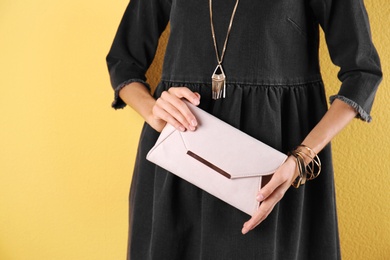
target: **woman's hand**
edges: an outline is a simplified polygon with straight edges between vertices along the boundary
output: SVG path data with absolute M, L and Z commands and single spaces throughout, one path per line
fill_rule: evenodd
M 284 164 L 277 170 L 269 183 L 261 189 L 258 195 L 258 200 L 262 202 L 256 214 L 248 221 L 243 226 L 242 233 L 245 234 L 257 226 L 267 217 L 274 207 L 282 198 L 287 190 L 298 175 L 295 159 L 290 156 Z M 311 148 L 317 155 L 332 139 L 335 136 L 357 115 L 357 111 L 353 107 L 338 99 L 336 99 L 332 104 L 324 116 L 320 121 L 305 138 L 302 143 Z
M 283 197 L 285 193 L 290 187 L 292 183 L 298 175 L 295 159 L 290 155 L 284 164 L 282 164 L 274 174 L 268 184 L 263 187 L 258 193 L 257 200 L 261 203 L 256 213 L 252 217 L 249 221 L 245 222 L 242 231 L 243 235 L 247 233 L 261 223 L 270 214 L 274 207 Z
M 194 131 L 198 123 L 196 119 L 182 99 L 184 98 L 193 104 L 197 106 L 200 102 L 200 95 L 197 93 L 192 91 L 185 87 L 171 87 L 168 91 L 164 91 L 161 95 L 161 97 L 157 99 L 152 109 L 152 113 L 147 121 L 156 131 L 161 132 L 167 122 L 172 125 L 177 129 L 181 131 L 185 131 L 187 130 Z
M 182 99 L 185 99 L 197 106 L 200 102 L 200 94 L 193 92 L 186 87 L 171 87 L 168 91 L 164 91 L 159 99 L 155 100 L 152 96 L 147 88 L 144 84 L 137 82 L 132 82 L 120 90 L 119 95 L 122 100 L 140 114 L 149 125 L 157 131 L 161 132 L 167 122 L 171 124 L 176 128 L 182 131 L 190 130 L 192 131 L 196 129 L 197 123 L 196 119 Z

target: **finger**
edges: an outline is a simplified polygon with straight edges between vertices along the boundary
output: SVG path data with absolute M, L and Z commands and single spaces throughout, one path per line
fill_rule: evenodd
M 182 115 L 177 117 L 175 115 L 171 114 L 179 121 L 188 129 L 192 131 L 196 130 L 195 129 L 198 124 L 196 118 L 193 114 L 188 107 L 184 101 L 180 98 L 183 93 L 188 91 L 184 91 L 184 87 L 182 91 L 178 91 L 178 93 L 174 93 L 171 91 L 166 92 L 166 91 L 162 93 L 161 98 L 172 106 L 173 107 L 168 107 L 172 110 L 167 110 L 168 113 L 172 111 L 176 113 L 177 110 Z M 196 93 L 191 92 L 193 96 L 197 97 Z M 180 120 L 184 117 L 185 120 Z M 171 108 L 174 107 L 174 109 Z
M 172 87 L 170 88 L 169 88 L 168 92 L 174 95 L 179 98 L 184 98 L 193 104 L 193 105 L 198 106 L 200 103 L 200 94 L 192 91 L 186 87 Z
M 172 94 L 174 96 L 179 98 L 179 100 L 172 100 L 172 101 L 179 110 L 186 118 L 190 126 L 194 127 L 194 129 L 190 129 L 190 130 L 194 130 L 198 123 L 195 117 L 187 106 L 182 100 L 183 99 L 190 101 L 193 105 L 198 106 L 200 103 L 200 94 L 192 91 L 186 87 L 173 87 L 168 90 L 168 93 Z
M 270 181 L 260 190 L 256 198 L 259 202 L 263 201 L 269 197 L 276 189 L 286 181 L 280 173 L 279 175 L 277 171 L 272 177 Z
M 188 126 L 188 123 L 184 116 L 173 106 L 168 102 L 161 98 L 160 98 L 158 99 L 157 99 L 152 111 L 155 118 L 163 120 L 175 127 L 177 129 L 181 131 L 185 131 Z
M 296 162 L 294 158 L 290 156 L 287 159 L 284 163 L 275 173 L 272 177 L 270 181 L 258 192 L 257 199 L 260 202 L 267 198 L 269 195 L 273 193 L 275 189 L 279 187 L 280 185 L 284 185 L 286 184 L 288 188 L 289 186 L 298 175 L 298 172 L 296 168 Z
M 294 159 L 288 158 L 284 164 L 278 169 L 272 177 L 269 183 L 260 190 L 258 198 L 264 195 L 265 198 L 261 198 L 262 202 L 257 212 L 253 215 L 251 219 L 244 224 L 242 231 L 243 234 L 245 234 L 254 228 L 266 219 L 275 206 L 283 197 L 291 185 L 292 180 L 295 178 L 296 172 L 296 165 Z
M 245 234 L 256 227 L 257 226 L 268 217 L 268 216 L 272 211 L 277 203 L 281 200 L 289 186 L 283 185 L 282 185 L 273 192 L 267 199 L 262 202 L 259 208 L 255 214 L 251 217 L 251 219 L 244 223 L 244 225 L 242 229 L 242 233 Z
M 194 92 L 194 93 L 197 97 L 199 101 L 198 106 L 200 103 L 201 96 L 198 92 Z

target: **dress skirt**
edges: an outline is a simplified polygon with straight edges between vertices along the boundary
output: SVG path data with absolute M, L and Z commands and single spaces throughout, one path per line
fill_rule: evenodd
M 145 74 L 154 58 L 161 34 L 169 23 L 170 32 L 165 54 L 161 81 L 153 94 L 156 99 L 168 88 L 185 86 L 201 95 L 200 108 L 272 147 L 285 153 L 299 145 L 327 111 L 327 103 L 319 65 L 319 42 L 320 26 L 324 32 L 331 59 L 340 68 L 339 77 L 341 84 L 339 93 L 332 93 L 331 101 L 337 98 L 352 106 L 358 113 L 357 117 L 365 121 L 371 121 L 370 113 L 376 91 L 382 77 L 379 58 L 371 40 L 367 14 L 362 0 L 331 1 L 327 0 L 240 1 L 229 37 L 225 57 L 222 65 L 227 78 L 226 98 L 213 101 L 211 91 L 211 76 L 217 63 L 210 25 L 209 0 L 131 0 L 122 19 L 107 59 L 111 82 L 115 92 L 114 108 L 123 108 L 126 104 L 119 96 L 119 91 L 133 81 L 142 82 L 147 86 Z M 130 193 L 128 258 L 134 260 L 327 260 L 340 259 L 340 251 L 335 200 L 335 190 L 330 145 L 326 146 L 319 154 L 322 164 L 322 171 L 319 177 L 296 189 L 291 187 L 266 219 L 257 227 L 245 235 L 241 234 L 242 226 L 249 216 L 146 160 L 146 156 L 160 135 L 146 123 L 141 134 Z M 213 19 L 218 50 L 222 50 L 229 22 L 236 0 L 213 0 Z
M 146 155 L 158 138 L 159 134 L 145 123 L 141 136 L 131 188 L 130 203 L 129 257 L 134 260 L 153 259 L 169 260 L 216 259 L 289 259 L 301 260 L 306 259 L 340 259 L 334 185 L 330 146 L 326 147 L 319 155 L 323 165 L 322 172 L 318 178 L 297 189 L 291 187 L 266 220 L 246 235 L 240 234 L 243 223 L 248 220 L 249 216 L 187 182 L 146 160 Z M 323 83 L 320 80 L 302 85 L 268 86 L 237 84 L 228 84 L 226 99 L 212 100 L 210 86 L 203 84 L 185 84 L 190 89 L 201 94 L 201 108 L 259 140 L 285 153 L 300 143 L 308 133 L 321 118 L 327 109 Z M 162 81 L 155 92 L 156 98 L 165 90 L 171 87 L 183 86 L 184 83 L 175 83 Z

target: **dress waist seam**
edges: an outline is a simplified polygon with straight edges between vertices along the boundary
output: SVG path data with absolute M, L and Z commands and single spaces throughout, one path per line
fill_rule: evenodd
M 308 77 L 303 78 L 285 79 L 262 79 L 254 81 L 253 80 L 249 81 L 238 80 L 232 79 L 226 81 L 226 85 L 237 85 L 260 86 L 299 86 L 316 83 L 322 83 L 323 81 L 321 75 L 316 75 Z M 210 85 L 212 84 L 211 79 L 189 79 L 169 78 L 162 76 L 160 83 L 173 84 L 171 85 L 195 84 Z

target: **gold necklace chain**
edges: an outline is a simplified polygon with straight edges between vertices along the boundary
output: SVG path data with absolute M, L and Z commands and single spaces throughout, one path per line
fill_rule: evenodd
M 237 0 L 235 5 L 231 16 L 229 25 L 225 40 L 222 52 L 221 57 L 219 57 L 219 53 L 216 40 L 214 25 L 213 20 L 213 15 L 212 0 L 209 0 L 210 20 L 212 36 L 215 50 L 217 59 L 219 65 L 222 64 L 226 49 L 228 40 L 233 22 L 234 18 L 239 2 L 239 0 Z
M 215 51 L 218 64 L 212 76 L 212 98 L 214 99 L 225 98 L 226 92 L 226 77 L 222 67 L 222 63 L 224 58 L 231 29 L 235 15 L 239 2 L 239 0 L 237 0 L 232 13 L 229 24 L 225 40 L 222 51 L 221 56 L 219 54 L 215 33 L 214 25 L 213 20 L 213 15 L 212 0 L 209 0 L 210 19 L 211 29 L 214 46 Z

